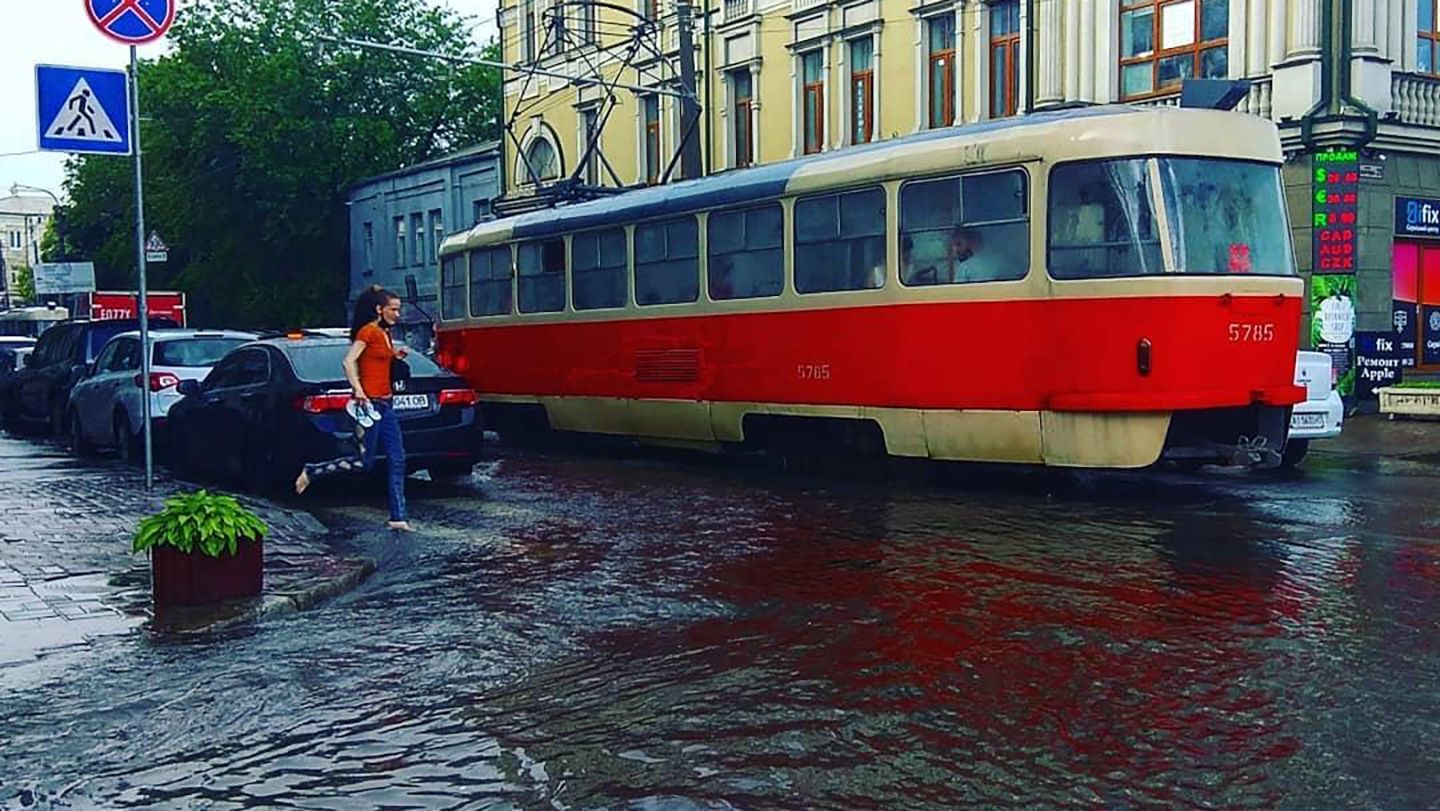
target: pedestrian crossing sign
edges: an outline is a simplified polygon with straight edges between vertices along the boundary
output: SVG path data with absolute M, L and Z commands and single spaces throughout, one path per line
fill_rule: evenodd
M 37 65 L 37 121 L 40 149 L 61 152 L 131 155 L 129 87 L 127 73 L 119 70 Z

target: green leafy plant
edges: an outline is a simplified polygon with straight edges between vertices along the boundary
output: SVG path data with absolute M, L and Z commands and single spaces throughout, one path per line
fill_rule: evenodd
M 260 541 L 269 530 L 262 520 L 231 496 L 212 494 L 205 490 L 200 491 L 167 499 L 161 512 L 143 519 L 138 525 L 133 545 L 133 552 L 140 552 L 158 546 L 170 546 L 187 553 L 197 550 L 210 557 L 219 557 L 223 554 L 235 555 L 238 543 L 243 540 Z
M 1395 388 L 1418 389 L 1440 389 L 1440 381 L 1432 380 L 1411 380 L 1395 384 Z

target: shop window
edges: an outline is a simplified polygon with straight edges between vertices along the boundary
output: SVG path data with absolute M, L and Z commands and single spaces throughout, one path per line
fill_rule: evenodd
M 809 197 L 796 202 L 794 212 L 794 270 L 796 291 L 804 293 L 881 288 L 884 282 L 886 262 L 886 197 L 883 189 L 876 188 L 850 192 Z
M 779 295 L 784 285 L 783 254 L 783 211 L 778 203 L 748 209 L 712 213 L 708 219 L 707 248 L 708 289 L 711 300 L 723 300 L 766 297 Z
M 1226 78 L 1228 74 L 1228 42 L 1229 0 L 1121 0 L 1121 44 L 1120 79 L 1122 98 L 1131 99 L 1177 91 L 1185 78 Z

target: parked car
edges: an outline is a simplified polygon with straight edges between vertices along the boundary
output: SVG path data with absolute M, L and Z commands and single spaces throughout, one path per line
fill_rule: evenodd
M 137 329 L 139 321 L 130 320 L 70 321 L 56 324 L 42 333 L 25 365 L 17 371 L 9 385 L 0 395 L 0 417 L 11 431 L 24 427 L 48 427 L 55 436 L 62 436 L 67 427 L 66 420 L 70 391 L 109 340 L 117 334 Z M 179 325 L 167 318 L 147 319 L 151 329 L 173 328 Z
M 67 423 L 71 448 L 81 454 L 100 446 L 114 448 L 122 459 L 133 460 L 143 454 L 140 443 L 143 427 L 143 391 L 151 400 L 152 431 L 158 436 L 163 433 L 169 408 L 182 398 L 177 389 L 180 381 L 204 379 L 215 363 L 234 349 L 257 338 L 255 333 L 231 331 L 173 330 L 153 330 L 149 335 L 151 349 L 149 381 L 142 381 L 139 331 L 125 332 L 112 338 L 70 393 Z
M 223 358 L 202 381 L 183 381 L 178 387 L 184 398 L 170 408 L 168 428 L 176 465 L 185 473 L 205 473 L 239 477 L 252 487 L 267 489 L 291 482 L 303 463 L 322 461 L 353 453 L 356 447 L 351 418 L 343 411 L 351 396 L 340 364 L 351 342 L 349 338 L 311 332 L 269 338 L 244 345 Z M 410 380 L 395 383 L 395 407 L 400 419 L 410 470 L 427 469 L 433 478 L 468 477 L 482 449 L 476 394 L 461 378 L 414 352 L 406 359 L 412 371 Z
M 1344 405 L 1338 392 L 1334 390 L 1335 376 L 1330 355 L 1318 352 L 1300 351 L 1297 356 L 1295 385 L 1306 387 L 1307 399 L 1293 408 L 1288 437 L 1282 460 L 1282 467 L 1293 468 L 1307 456 L 1311 440 L 1336 437 L 1341 433 L 1344 415 Z

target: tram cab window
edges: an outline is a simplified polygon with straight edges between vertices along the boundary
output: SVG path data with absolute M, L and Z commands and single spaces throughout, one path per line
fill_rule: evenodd
M 636 301 L 642 305 L 650 305 L 693 302 L 698 299 L 699 281 L 698 254 L 698 228 L 694 216 L 637 225 L 634 232 L 635 278 Z
M 1029 268 L 1028 186 L 1026 174 L 1019 169 L 907 183 L 900 193 L 900 275 L 903 285 L 914 286 L 1013 280 L 1023 279 Z
M 467 304 L 466 299 L 465 254 L 453 254 L 442 259 L 442 281 L 441 285 L 442 303 L 442 317 L 447 320 L 466 317 Z
M 507 315 L 512 312 L 512 286 L 511 249 L 507 246 L 472 251 L 470 255 L 470 312 L 472 316 Z
M 1159 274 L 1164 270 L 1149 164 L 1144 158 L 1066 164 L 1053 169 L 1050 181 L 1048 270 L 1056 279 L 1084 279 Z
M 804 198 L 796 202 L 794 212 L 794 272 L 796 289 L 801 293 L 877 289 L 884 285 L 886 262 L 886 200 L 884 189 L 875 188 L 857 191 Z
M 783 212 L 778 202 L 760 207 L 712 213 L 708 219 L 707 265 L 709 295 L 712 300 L 742 299 L 777 296 L 782 292 L 784 281 L 783 258 Z
M 565 310 L 565 244 L 562 238 L 520 244 L 518 249 L 517 272 L 518 310 L 523 313 L 556 312 Z
M 1192 158 L 1160 158 L 1158 162 L 1167 218 L 1175 245 L 1175 272 L 1193 274 L 1251 273 L 1265 275 L 1295 275 L 1281 174 L 1277 166 L 1241 161 Z
M 571 238 L 572 294 L 574 309 L 585 310 L 624 307 L 627 295 L 627 266 L 628 262 L 626 236 L 624 228 L 615 228 L 602 231 L 577 234 Z

